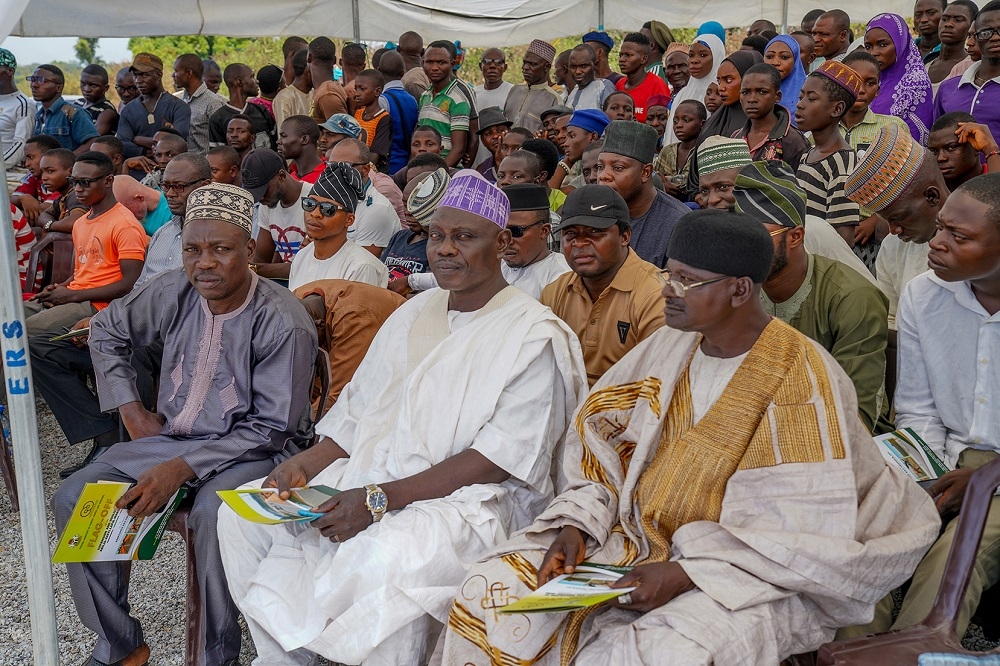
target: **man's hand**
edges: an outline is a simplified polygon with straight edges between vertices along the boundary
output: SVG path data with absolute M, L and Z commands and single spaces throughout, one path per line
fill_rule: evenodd
M 70 339 L 71 342 L 82 350 L 88 346 L 89 334 L 85 334 Z M 78 330 L 86 328 L 89 328 L 91 317 L 87 317 L 77 322 L 70 330 Z
M 859 223 L 854 230 L 854 240 L 856 245 L 862 245 L 868 242 L 875 232 L 877 227 L 878 219 L 878 215 L 872 215 Z
M 290 497 L 290 489 L 304 487 L 309 481 L 309 475 L 297 459 L 299 456 L 294 456 L 279 464 L 268 476 L 263 483 L 262 487 L 276 488 L 281 499 L 285 500 Z
M 34 197 L 25 194 L 20 197 L 20 207 L 24 216 L 30 225 L 34 225 L 42 211 L 41 204 Z
M 538 586 L 543 585 L 553 578 L 559 575 L 573 573 L 576 567 L 584 560 L 586 553 L 585 537 L 576 527 L 568 526 L 562 529 L 546 553 L 538 572 Z
M 133 440 L 159 435 L 161 432 L 166 419 L 162 414 L 154 414 L 145 409 L 140 402 L 136 401 L 119 406 L 119 413 L 126 428 Z
M 389 281 L 387 288 L 392 291 L 403 296 L 409 295 L 412 291 L 409 285 L 408 277 L 401 277 Z
M 52 289 L 47 288 L 35 296 L 35 300 L 39 302 L 45 307 L 50 307 L 70 303 L 77 302 L 78 296 L 78 292 L 63 285 L 49 285 Z
M 116 504 L 117 509 L 128 509 L 129 515 L 135 517 L 148 516 L 162 509 L 173 494 L 187 481 L 195 477 L 194 472 L 182 458 L 174 458 L 151 468 L 139 476 L 137 483 L 121 497 Z
M 373 523 L 373 517 L 366 505 L 367 491 L 362 488 L 356 488 L 339 493 L 319 506 L 315 511 L 326 514 L 322 517 L 316 519 L 309 524 L 319 529 L 323 536 L 335 542 L 343 542 L 357 535 Z
M 157 166 L 155 162 L 148 158 L 143 156 L 133 157 L 125 160 L 124 165 L 125 169 L 130 170 L 143 170 L 148 174 L 155 170 Z
M 963 501 L 970 477 L 975 470 L 962 468 L 948 472 L 937 479 L 932 485 L 927 488 L 927 492 L 935 499 L 935 504 L 940 514 L 943 515 L 958 512 Z
M 981 153 L 986 154 L 998 150 L 998 146 L 996 141 L 992 135 L 988 126 L 980 123 L 959 123 L 958 128 L 955 133 L 960 143 L 968 143 L 976 150 Z
M 619 604 L 617 599 L 610 602 L 613 606 L 641 612 L 646 612 L 662 606 L 681 594 L 696 587 L 678 562 L 660 562 L 638 566 L 609 586 L 613 588 L 638 587 L 630 593 L 632 603 L 628 605 Z

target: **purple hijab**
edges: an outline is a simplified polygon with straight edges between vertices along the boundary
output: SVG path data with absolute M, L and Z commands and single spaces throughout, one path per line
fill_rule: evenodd
M 896 62 L 880 73 L 880 92 L 869 107 L 874 113 L 895 116 L 906 122 L 913 138 L 925 146 L 932 120 L 933 96 L 931 84 L 917 47 L 903 18 L 896 14 L 884 13 L 875 17 L 867 24 L 866 33 L 874 28 L 881 28 L 890 35 L 896 50 Z

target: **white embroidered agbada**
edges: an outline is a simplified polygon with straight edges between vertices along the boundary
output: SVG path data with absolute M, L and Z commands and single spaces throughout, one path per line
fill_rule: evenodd
M 460 314 L 461 327 L 449 331 L 448 292 L 437 289 L 416 296 L 393 313 L 380 330 L 355 375 L 317 428 L 351 456 L 333 463 L 310 482 L 345 489 L 407 478 L 471 447 L 512 475 L 503 484 L 466 486 L 445 498 L 415 503 L 385 517 L 342 545 L 334 543 L 309 526 L 267 527 L 244 521 L 226 508 L 220 514 L 219 534 L 231 593 L 250 623 L 262 665 L 310 663 L 311 656 L 282 654 L 301 647 L 341 663 L 417 663 L 422 659 L 428 615 L 442 622 L 468 567 L 516 530 L 527 526 L 552 498 L 551 458 L 587 385 L 581 349 L 574 333 L 550 310 L 514 287 L 507 287 L 472 317 Z
M 825 349 L 776 319 L 772 321 L 727 382 L 727 363 L 692 361 L 700 336 L 664 327 L 627 354 L 601 378 L 577 412 L 563 447 L 558 496 L 530 528 L 496 549 L 494 557 L 472 567 L 452 607 L 445 633 L 432 662 L 455 666 L 506 664 L 694 665 L 777 664 L 789 655 L 810 651 L 833 638 L 835 628 L 871 619 L 875 603 L 909 576 L 939 531 L 940 520 L 928 495 L 894 467 L 887 465 L 858 417 L 852 382 Z M 537 587 L 537 569 L 559 529 L 572 524 L 588 535 L 586 560 L 628 565 L 676 560 L 698 587 L 645 614 L 606 606 L 569 613 L 500 615 L 496 611 Z M 701 419 L 694 418 L 715 395 L 715 373 L 727 384 Z

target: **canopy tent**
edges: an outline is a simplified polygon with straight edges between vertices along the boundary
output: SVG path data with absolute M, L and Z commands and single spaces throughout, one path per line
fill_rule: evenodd
M 120 37 L 200 34 L 222 36 L 277 36 L 322 34 L 336 38 L 360 38 L 373 41 L 395 40 L 406 30 L 415 30 L 427 39 L 460 39 L 465 46 L 504 46 L 524 44 L 535 38 L 548 39 L 582 34 L 602 25 L 605 29 L 635 30 L 647 20 L 658 19 L 672 27 L 693 27 L 713 19 L 728 27 L 745 26 L 762 17 L 778 24 L 794 24 L 807 12 L 820 4 L 814 0 L 697 0 L 667 3 L 660 0 L 284 0 L 174 0 L 168 3 L 138 2 L 131 0 L 79 0 L 69 3 L 53 0 L 0 0 L 0 34 L 30 37 Z M 871 3 L 848 0 L 837 3 L 857 22 L 866 21 L 880 11 L 893 11 L 906 16 L 913 10 L 910 0 L 889 0 L 876 11 Z

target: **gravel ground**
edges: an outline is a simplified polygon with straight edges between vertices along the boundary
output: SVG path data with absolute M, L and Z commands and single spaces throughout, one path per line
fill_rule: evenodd
M 135 563 L 132 570 L 131 601 L 133 614 L 142 622 L 151 651 L 150 666 L 170 666 L 183 664 L 184 642 L 184 592 L 186 579 L 183 542 L 177 533 L 169 532 L 161 543 L 154 560 Z M 0 664 L 30 664 L 33 659 L 19 515 L 13 511 L 6 493 L 0 488 L 0 624 Z M 64 565 L 52 566 L 61 661 L 65 665 L 81 664 L 89 655 L 94 642 L 93 634 L 80 623 L 74 608 Z M 39 399 L 37 403 L 40 447 L 47 503 L 59 484 L 58 470 L 77 462 L 87 453 L 87 445 L 69 446 L 48 407 Z M 985 640 L 978 626 L 972 625 L 962 644 L 969 650 L 989 650 L 998 645 Z M 248 665 L 257 654 L 245 628 L 240 662 Z M 56 536 L 52 515 L 49 511 L 50 548 L 55 550 Z

